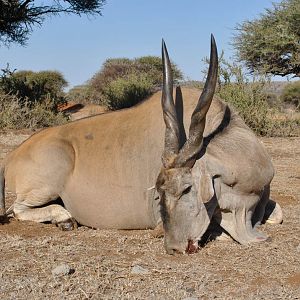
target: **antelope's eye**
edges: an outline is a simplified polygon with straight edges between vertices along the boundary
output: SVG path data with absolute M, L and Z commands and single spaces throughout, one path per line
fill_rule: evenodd
M 183 190 L 182 195 L 189 193 L 191 190 L 192 186 L 189 186 Z

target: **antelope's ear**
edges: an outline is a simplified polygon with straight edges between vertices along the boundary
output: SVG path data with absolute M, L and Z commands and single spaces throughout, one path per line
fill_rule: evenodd
M 200 189 L 199 193 L 200 197 L 199 197 L 202 203 L 206 203 L 210 201 L 214 196 L 215 193 L 214 192 L 213 182 L 211 176 L 207 174 L 204 174 L 200 179 Z
M 214 197 L 215 193 L 214 187 L 213 184 L 213 180 L 211 176 L 207 171 L 205 167 L 201 166 L 203 167 L 199 167 L 198 174 L 196 177 L 197 182 L 196 182 L 198 193 L 198 200 L 203 203 L 207 203 Z

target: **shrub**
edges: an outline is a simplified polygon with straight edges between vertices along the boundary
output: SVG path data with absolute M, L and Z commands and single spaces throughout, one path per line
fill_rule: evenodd
M 66 95 L 65 98 L 67 101 L 84 104 L 93 103 L 95 102 L 94 98 L 94 93 L 90 85 L 78 85 L 69 90 Z
M 27 106 L 33 104 L 33 106 L 35 102 L 40 102 L 47 101 L 50 97 L 54 106 L 63 102 L 64 102 L 64 95 L 63 88 L 67 86 L 67 83 L 63 76 L 60 72 L 54 71 L 40 71 L 42 72 L 25 71 L 11 72 L 6 70 L 6 73 L 4 73 L 0 80 L 0 88 L 6 93 L 18 95 L 19 100 L 23 103 L 27 102 Z
M 159 86 L 162 84 L 163 78 L 163 71 L 162 60 L 160 57 L 154 56 L 142 56 L 144 57 L 136 58 L 135 61 L 136 65 L 140 67 L 152 80 L 154 84 Z M 171 63 L 172 67 L 174 84 L 175 83 L 177 83 L 183 79 L 183 75 L 182 72 L 178 69 L 177 65 L 173 63 Z
M 234 107 L 234 108 L 244 120 L 247 125 L 255 132 L 259 135 L 266 136 L 291 136 L 299 134 L 296 130 L 300 122 L 300 120 L 290 120 L 285 117 L 277 118 L 279 111 L 276 107 L 271 108 L 268 104 L 268 96 L 265 91 L 265 87 L 268 82 L 268 78 L 262 75 L 253 76 L 251 79 L 245 75 L 241 66 L 235 63 L 230 63 L 225 60 L 222 52 L 220 59 L 219 60 L 219 78 L 217 90 L 217 94 L 224 100 Z
M 59 125 L 65 123 L 67 120 L 65 116 L 61 113 L 57 113 L 53 111 L 53 102 L 50 100 L 42 102 L 43 103 L 37 102 L 24 102 L 19 98 L 15 95 L 11 94 L 7 94 L 0 91 L 0 129 L 18 129 L 27 128 L 34 129 L 51 126 Z
M 105 61 L 100 71 L 93 76 L 89 83 L 92 89 L 93 98 L 95 103 L 106 105 L 111 109 L 117 109 L 131 106 L 136 104 L 152 93 L 157 86 L 161 85 L 162 79 L 162 63 L 161 58 L 153 56 L 146 56 L 141 58 L 131 59 L 123 58 L 109 59 Z M 172 64 L 173 70 L 174 82 L 179 81 L 184 77 L 175 64 Z M 134 97 L 131 100 L 130 97 Z
M 283 102 L 290 105 L 294 106 L 296 109 L 296 110 L 300 111 L 300 80 L 289 84 L 284 87 L 281 97 L 280 97 Z
M 105 100 L 104 104 L 111 110 L 126 108 L 133 106 L 138 103 L 143 99 L 150 95 L 152 86 L 152 82 L 148 80 L 147 76 L 139 76 L 135 74 L 130 74 L 125 77 L 118 78 L 112 81 L 104 88 L 103 93 Z
M 268 128 L 268 117 L 267 119 L 268 111 L 268 105 L 266 101 L 266 96 L 263 94 L 261 86 L 255 83 L 251 84 L 241 83 L 227 83 L 220 86 L 218 93 L 220 97 L 230 104 L 238 111 L 240 116 L 244 119 L 245 123 L 257 133 L 261 135 L 266 135 Z

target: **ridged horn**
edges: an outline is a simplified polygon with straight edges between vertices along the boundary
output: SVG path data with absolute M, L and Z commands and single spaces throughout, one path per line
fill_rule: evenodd
M 210 62 L 209 67 L 208 74 L 203 90 L 199 98 L 199 100 L 193 113 L 191 119 L 191 124 L 189 130 L 189 137 L 185 144 L 182 148 L 176 160 L 176 166 L 188 166 L 192 167 L 195 162 L 200 151 L 202 147 L 203 141 L 203 135 L 205 127 L 206 117 L 207 111 L 208 111 L 212 101 L 217 81 L 218 71 L 218 55 L 215 40 L 213 35 L 211 35 L 211 45 Z
M 169 167 L 172 163 L 175 157 L 179 151 L 180 136 L 179 131 L 179 126 L 173 96 L 173 79 L 171 65 L 168 54 L 166 46 L 164 40 L 162 40 L 162 51 L 163 73 L 163 86 L 161 102 L 163 111 L 163 116 L 166 127 L 165 134 L 165 141 L 164 150 L 162 158 L 163 164 L 165 167 Z

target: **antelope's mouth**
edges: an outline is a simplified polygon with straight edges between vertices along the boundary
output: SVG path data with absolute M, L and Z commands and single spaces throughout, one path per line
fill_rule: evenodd
M 198 243 L 197 239 L 196 241 L 194 241 L 190 239 L 189 238 L 188 243 L 186 250 L 185 250 L 187 254 L 192 254 L 197 253 L 199 249 Z

